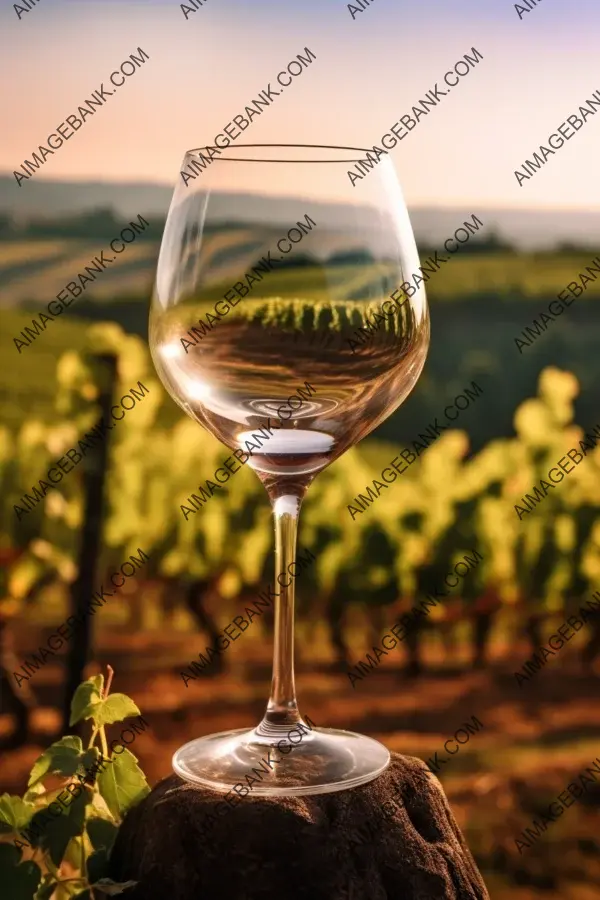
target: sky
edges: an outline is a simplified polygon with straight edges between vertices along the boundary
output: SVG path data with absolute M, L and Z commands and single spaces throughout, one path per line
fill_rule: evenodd
M 0 101 L 0 172 L 11 175 L 82 102 L 139 46 L 151 57 L 35 174 L 35 179 L 95 179 L 176 183 L 185 149 L 208 144 L 306 46 L 318 57 L 235 143 L 304 143 L 370 147 L 433 86 L 473 47 L 484 57 L 390 154 L 409 205 L 486 207 L 600 209 L 600 183 L 595 165 L 600 145 L 600 110 L 529 180 L 519 184 L 514 173 L 600 85 L 600 71 L 595 64 L 600 33 L 600 4 L 595 0 L 542 0 L 520 18 L 514 4 L 503 0 L 375 0 L 352 16 L 347 3 L 335 0 L 207 0 L 186 19 L 180 3 L 151 0 L 42 0 L 19 19 L 13 5 L 3 0 L 0 10 L 0 70 L 4 89 Z M 291 193 L 283 170 L 272 173 L 268 190 Z M 15 183 L 15 207 L 28 182 Z

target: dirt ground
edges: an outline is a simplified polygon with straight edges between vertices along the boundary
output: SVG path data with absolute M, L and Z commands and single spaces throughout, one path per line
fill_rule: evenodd
M 575 650 L 570 648 L 539 671 L 527 685 L 518 686 L 513 673 L 530 654 L 525 646 L 513 649 L 498 647 L 489 671 L 462 671 L 460 665 L 442 665 L 434 647 L 429 654 L 427 674 L 417 680 L 405 677 L 397 659 L 389 660 L 353 688 L 345 673 L 337 672 L 325 654 L 309 661 L 307 651 L 298 666 L 297 686 L 301 710 L 319 725 L 359 731 L 381 740 L 392 750 L 427 760 L 437 751 L 444 758 L 443 743 L 475 715 L 482 726 L 439 771 L 440 780 L 494 900 L 600 900 L 600 840 L 598 836 L 598 807 L 600 803 L 600 777 L 531 847 L 519 852 L 514 840 L 600 753 L 600 678 L 582 675 Z M 264 711 L 270 682 L 269 651 L 261 642 L 247 641 L 244 658 L 230 653 L 226 674 L 199 678 L 185 687 L 179 672 L 205 644 L 193 638 L 166 640 L 160 632 L 124 638 L 115 633 L 103 635 L 96 656 L 100 664 L 110 663 L 116 671 L 113 689 L 132 696 L 152 728 L 138 736 L 133 749 L 152 785 L 171 772 L 171 754 L 185 741 L 213 732 L 257 724 Z M 62 671 L 49 665 L 31 680 L 39 703 L 32 720 L 32 743 L 1 754 L 0 791 L 23 792 L 31 764 L 56 734 Z M 0 741 L 12 727 L 8 716 L 0 716 Z

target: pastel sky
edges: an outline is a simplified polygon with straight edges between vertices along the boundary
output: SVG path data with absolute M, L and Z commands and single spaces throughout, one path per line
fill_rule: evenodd
M 597 48 L 600 37 L 600 5 L 597 0 L 543 0 L 521 20 L 509 0 L 375 0 L 354 19 L 342 0 L 208 0 L 186 20 L 179 3 L 150 0 L 42 0 L 19 20 L 10 2 L 0 6 L 0 72 L 5 90 L 0 101 L 0 172 L 11 173 L 139 46 L 152 57 L 37 173 L 35 179 L 90 178 L 175 182 L 185 149 L 206 144 L 307 45 L 318 58 L 275 104 L 253 122 L 246 141 L 371 146 L 461 58 L 475 46 L 485 59 L 391 152 L 408 204 L 599 209 L 600 181 L 596 174 L 600 145 L 600 114 L 596 115 L 521 188 L 513 173 L 600 85 Z M 290 192 L 282 180 L 277 188 Z M 19 190 L 15 181 L 15 209 Z

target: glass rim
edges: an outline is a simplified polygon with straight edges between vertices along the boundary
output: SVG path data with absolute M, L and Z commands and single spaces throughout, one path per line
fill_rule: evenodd
M 210 149 L 215 149 L 219 152 L 217 156 L 212 157 L 211 162 L 236 162 L 296 164 L 342 163 L 346 164 L 361 161 L 355 158 L 333 159 L 322 158 L 316 159 L 305 158 L 301 159 L 288 159 L 227 156 L 222 153 L 247 148 L 290 148 L 296 150 L 330 150 L 353 153 L 359 152 L 363 154 L 373 152 L 373 148 L 362 148 L 339 145 L 324 145 L 285 143 L 253 143 L 251 144 L 238 144 L 221 147 L 215 144 L 210 144 L 186 150 L 184 159 L 194 158 L 194 155 Z

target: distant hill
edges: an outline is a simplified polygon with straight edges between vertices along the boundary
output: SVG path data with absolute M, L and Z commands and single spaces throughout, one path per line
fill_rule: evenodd
M 77 213 L 85 210 L 111 207 L 121 215 L 129 217 L 137 212 L 166 216 L 172 195 L 172 187 L 154 183 L 125 183 L 54 181 L 38 179 L 23 182 L 19 189 L 13 176 L 0 176 L 0 211 L 27 216 L 36 215 L 52 217 L 68 213 Z
M 498 232 L 501 237 L 524 249 L 547 248 L 563 242 L 598 248 L 600 244 L 600 211 L 554 210 L 519 210 L 484 208 L 440 208 L 411 207 L 410 214 L 418 242 L 430 244 L 442 240 L 451 235 L 460 223 L 474 212 L 487 227 Z M 12 175 L 0 175 L 0 212 L 26 216 L 55 216 L 100 208 L 113 208 L 117 214 L 127 219 L 140 213 L 153 216 L 166 216 L 172 196 L 172 185 L 155 183 L 77 182 L 34 179 L 18 188 Z M 267 221 L 272 225 L 288 224 L 298 216 L 298 199 L 285 196 L 274 200 L 247 194 L 213 194 L 213 200 L 218 203 L 219 217 L 224 221 L 248 222 Z M 338 218 L 341 226 L 347 225 L 348 214 L 346 206 L 322 205 Z
M 500 238 L 523 250 L 551 249 L 562 243 L 584 247 L 590 247 L 596 250 L 600 249 L 600 211 L 556 210 L 524 210 L 472 208 L 467 212 L 463 209 L 442 209 L 413 207 L 409 209 L 412 224 L 418 243 L 436 244 L 451 235 L 465 218 L 470 220 L 472 213 L 477 215 L 486 228 L 496 232 Z

